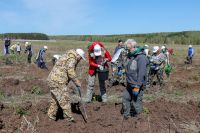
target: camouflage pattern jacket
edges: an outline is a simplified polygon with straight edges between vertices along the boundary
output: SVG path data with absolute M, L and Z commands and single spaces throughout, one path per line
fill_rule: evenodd
M 152 55 L 151 59 L 150 60 L 151 63 L 156 64 L 160 66 L 160 68 L 164 68 L 166 59 L 167 59 L 167 56 L 163 53 L 158 54 L 160 55 Z
M 77 58 L 77 52 L 76 54 L 75 50 L 69 50 L 58 60 L 50 73 L 47 80 L 49 84 L 49 86 L 53 87 L 64 86 L 68 85 L 69 81 L 72 80 L 75 84 L 75 85 L 80 87 L 81 84 L 80 83 L 77 77 L 75 70 L 78 63 Z

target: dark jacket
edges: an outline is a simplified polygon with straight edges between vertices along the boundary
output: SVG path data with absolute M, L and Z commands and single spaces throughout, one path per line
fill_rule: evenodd
M 8 38 L 6 41 L 5 39 L 5 48 L 8 48 L 9 47 L 11 42 L 10 41 Z
M 43 62 L 44 62 L 45 49 L 44 48 L 40 49 L 40 50 L 37 55 L 36 60 L 36 61 Z
M 25 50 L 25 54 L 28 50 L 28 55 L 29 55 L 33 56 L 31 55 L 33 54 L 31 45 L 28 45 Z
M 134 56 L 131 56 L 126 67 L 126 72 L 127 80 L 128 84 L 129 84 L 133 87 L 138 87 L 145 86 L 146 84 L 147 74 L 147 70 L 148 60 L 144 52 L 140 52 Z

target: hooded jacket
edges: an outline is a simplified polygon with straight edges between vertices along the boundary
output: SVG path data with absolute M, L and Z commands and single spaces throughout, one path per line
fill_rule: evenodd
M 36 60 L 40 62 L 44 62 L 45 49 L 43 48 L 41 48 L 37 55 Z
M 141 50 L 138 50 L 137 53 L 131 54 L 131 56 L 129 56 L 129 60 L 126 67 L 126 73 L 128 85 L 129 83 L 131 86 L 132 87 L 137 87 L 141 88 L 139 87 L 144 86 L 146 85 L 147 71 L 148 60 L 145 53 Z

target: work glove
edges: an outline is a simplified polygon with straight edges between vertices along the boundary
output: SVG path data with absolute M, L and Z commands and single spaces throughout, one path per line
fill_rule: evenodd
M 94 53 L 90 53 L 90 57 L 94 58 L 95 57 Z
M 132 91 L 133 95 L 137 96 L 139 93 L 139 87 L 133 87 Z
M 98 67 L 101 71 L 102 70 L 104 69 L 102 65 L 98 65 Z
M 108 61 L 108 59 L 105 59 L 101 64 L 103 67 Z
M 123 74 L 124 73 L 120 70 L 118 73 L 118 76 L 122 76 Z
M 104 60 L 104 64 L 108 62 L 108 59 L 106 57 Z
M 81 97 L 81 87 L 77 86 L 76 89 L 80 97 Z

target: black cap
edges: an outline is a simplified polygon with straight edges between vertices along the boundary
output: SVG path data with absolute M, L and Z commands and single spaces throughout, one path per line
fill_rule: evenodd
M 120 38 L 118 41 L 118 43 L 123 42 Z

